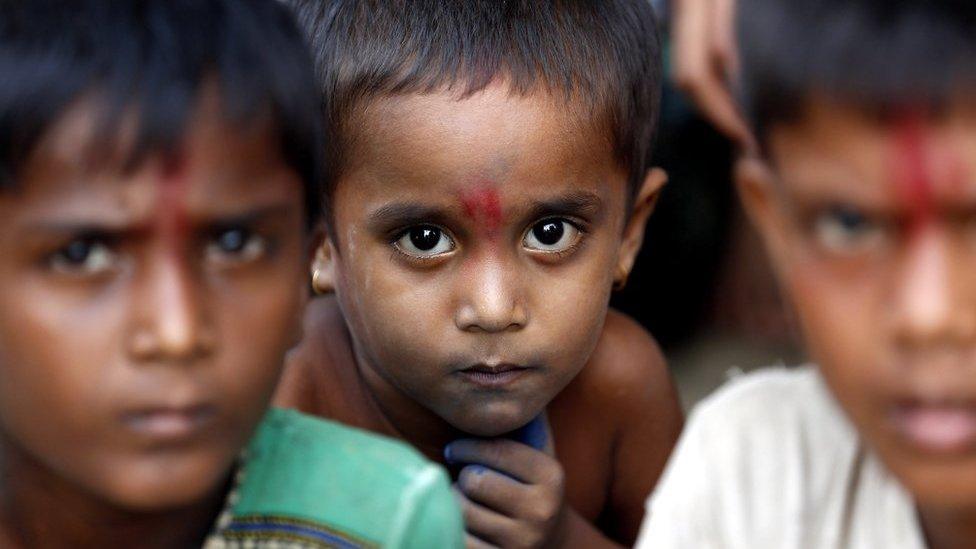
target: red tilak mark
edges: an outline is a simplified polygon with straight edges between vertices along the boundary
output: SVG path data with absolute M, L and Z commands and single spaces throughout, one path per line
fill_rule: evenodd
M 905 117 L 896 130 L 895 141 L 895 160 L 893 164 L 897 171 L 895 180 L 898 184 L 898 189 L 902 199 L 912 213 L 912 230 L 916 233 L 930 224 L 935 214 L 935 205 L 932 175 L 931 155 L 924 129 L 923 119 L 916 116 Z
M 184 245 L 188 228 L 188 222 L 185 205 L 185 199 L 188 188 L 188 162 L 184 154 L 175 154 L 165 158 L 162 165 L 159 183 L 159 200 L 156 223 L 162 241 L 169 252 L 178 255 Z
M 485 183 L 475 189 L 468 190 L 461 193 L 461 200 L 465 214 L 482 224 L 486 232 L 490 235 L 496 234 L 502 225 L 503 213 L 498 191 L 489 183 Z

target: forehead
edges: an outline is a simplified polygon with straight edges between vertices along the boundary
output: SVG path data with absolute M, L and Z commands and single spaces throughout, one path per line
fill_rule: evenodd
M 976 109 L 966 106 L 956 106 L 935 116 L 909 111 L 897 116 L 878 117 L 857 106 L 816 99 L 810 101 L 802 115 L 794 121 L 776 126 L 769 131 L 769 156 L 782 184 L 798 192 L 825 192 L 869 199 L 890 200 L 899 196 L 892 191 L 922 178 L 934 195 L 976 196 L 976 116 Z
M 240 128 L 226 122 L 213 104 L 202 107 L 187 125 L 180 141 L 172 152 L 152 152 L 130 169 L 126 164 L 134 139 L 134 117 L 124 117 L 116 133 L 111 136 L 112 146 L 104 151 L 95 146 L 101 121 L 91 104 L 79 104 L 70 109 L 41 140 L 19 175 L 13 189 L 0 194 L 0 204 L 7 207 L 27 208 L 33 206 L 56 209 L 84 208 L 90 204 L 112 202 L 123 211 L 150 209 L 155 203 L 158 187 L 167 180 L 181 179 L 187 204 L 216 205 L 228 201 L 242 201 L 261 195 L 285 192 L 299 197 L 300 179 L 285 163 L 270 124 L 263 122 Z
M 521 96 L 511 93 L 508 85 L 502 82 L 463 99 L 449 92 L 388 97 L 370 102 L 354 121 L 358 128 L 350 154 L 351 158 L 344 179 L 356 179 L 357 185 L 363 185 L 363 179 L 386 182 L 387 190 L 421 184 L 428 190 L 440 184 L 460 185 L 475 180 L 488 181 L 510 187 L 525 187 L 583 180 L 624 178 L 625 174 L 616 164 L 608 133 L 579 107 L 543 91 Z

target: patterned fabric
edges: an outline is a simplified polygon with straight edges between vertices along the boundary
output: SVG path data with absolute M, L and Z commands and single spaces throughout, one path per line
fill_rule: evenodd
M 204 549 L 322 549 L 398 548 L 415 549 L 464 547 L 463 526 L 458 506 L 451 492 L 445 472 L 402 443 L 287 410 L 272 409 L 258 429 L 242 459 L 223 510 L 204 544 Z
M 286 517 L 255 515 L 235 517 L 233 510 L 239 499 L 239 488 L 245 477 L 245 466 L 239 466 L 231 489 L 226 497 L 224 507 L 211 533 L 204 544 L 202 549 L 371 549 L 379 546 L 313 522 Z M 242 465 L 247 462 L 246 451 L 241 460 Z
M 288 542 L 302 546 L 325 547 L 340 549 L 365 549 L 379 546 L 362 540 L 358 540 L 348 535 L 312 522 L 282 517 L 246 516 L 234 519 L 222 533 L 225 539 L 242 542 L 253 541 L 261 541 Z

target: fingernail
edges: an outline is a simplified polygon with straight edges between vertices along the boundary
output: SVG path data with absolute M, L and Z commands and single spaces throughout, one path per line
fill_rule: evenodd
M 478 475 L 482 475 L 486 473 L 488 469 L 484 466 L 479 465 L 475 465 L 471 467 L 473 473 Z
M 454 463 L 452 456 L 451 446 L 447 445 L 444 449 L 443 453 L 445 460 L 449 463 Z

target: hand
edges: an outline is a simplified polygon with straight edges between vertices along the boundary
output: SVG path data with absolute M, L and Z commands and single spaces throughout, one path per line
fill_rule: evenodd
M 672 23 L 674 72 L 677 85 L 690 96 L 705 117 L 721 132 L 730 138 L 747 153 L 756 153 L 756 143 L 729 88 L 729 82 L 738 69 L 738 60 L 734 29 L 736 0 L 676 0 Z
M 462 469 L 456 485 L 468 534 L 468 548 L 506 547 L 533 548 L 559 546 L 565 538 L 566 520 L 566 507 L 564 501 L 564 469 L 552 455 L 508 439 L 483 440 L 464 439 L 450 444 L 445 452 L 449 462 L 471 464 Z

